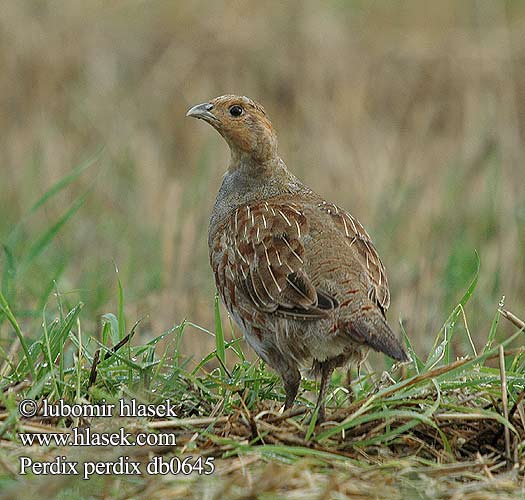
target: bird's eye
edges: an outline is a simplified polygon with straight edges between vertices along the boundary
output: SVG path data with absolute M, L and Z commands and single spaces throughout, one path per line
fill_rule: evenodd
M 235 117 L 237 117 L 241 116 L 243 112 L 243 108 L 241 106 L 237 105 L 234 105 L 229 108 L 229 110 L 230 114 Z

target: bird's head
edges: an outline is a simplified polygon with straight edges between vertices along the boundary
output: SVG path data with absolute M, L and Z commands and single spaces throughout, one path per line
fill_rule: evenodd
M 225 95 L 212 99 L 211 101 L 194 106 L 187 112 L 186 116 L 202 119 L 211 125 L 219 132 L 229 145 L 232 157 L 232 167 L 245 162 L 259 164 L 264 164 L 277 157 L 277 140 L 270 121 L 263 107 L 259 104 L 245 96 Z

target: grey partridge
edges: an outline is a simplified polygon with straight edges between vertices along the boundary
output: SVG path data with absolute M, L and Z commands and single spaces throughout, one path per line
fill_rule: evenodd
M 268 116 L 261 105 L 244 96 L 224 95 L 189 109 L 187 116 L 204 120 L 216 129 L 229 145 L 231 160 L 216 199 L 210 221 L 208 238 L 210 261 L 218 291 L 227 309 L 241 329 L 247 341 L 260 357 L 281 376 L 286 394 L 285 409 L 290 408 L 295 401 L 301 378 L 299 369 L 310 365 L 321 380 L 317 404 L 318 422 L 325 418 L 325 396 L 333 370 L 349 362 L 362 363 L 370 347 L 402 362 L 410 360 L 386 321 L 385 313 L 389 306 L 390 296 L 385 269 L 369 236 L 361 224 L 350 214 L 332 203 L 326 201 L 292 174 L 278 154 L 277 139 Z

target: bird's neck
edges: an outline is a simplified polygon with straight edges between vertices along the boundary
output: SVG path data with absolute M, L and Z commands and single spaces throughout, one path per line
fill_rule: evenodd
M 246 172 L 250 175 L 257 175 L 269 173 L 278 168 L 282 162 L 275 149 L 266 148 L 262 147 L 249 152 L 244 151 L 230 145 L 230 162 L 228 167 L 228 171 L 235 171 L 237 170 Z
M 229 167 L 225 175 L 220 189 L 218 195 L 218 200 L 225 201 L 229 208 L 235 209 L 238 206 L 252 201 L 279 195 L 288 192 L 290 182 L 297 181 L 287 168 L 284 162 L 280 157 L 276 156 L 264 162 L 259 162 L 248 156 L 242 156 L 237 163 L 231 162 Z
M 248 157 L 243 157 L 235 164 L 231 164 L 225 175 L 220 189 L 217 196 L 209 228 L 217 227 L 222 220 L 235 211 L 239 206 L 285 194 L 300 193 L 310 190 L 288 170 L 283 160 L 277 156 L 264 163 L 259 163 Z
M 284 171 L 288 172 L 282 159 L 276 154 L 266 157 L 261 158 L 245 152 L 232 149 L 227 173 L 234 173 L 240 178 L 244 177 L 257 179 L 258 182 L 264 182 L 264 180 L 276 174 L 279 175 Z

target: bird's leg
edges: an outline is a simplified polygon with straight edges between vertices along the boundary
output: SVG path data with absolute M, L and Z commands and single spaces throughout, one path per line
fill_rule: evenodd
M 353 402 L 354 398 L 354 394 L 352 386 L 352 384 L 354 380 L 352 374 L 352 370 L 349 366 L 346 373 L 346 387 L 348 391 L 348 398 L 350 402 Z M 359 381 L 360 373 L 359 374 L 359 369 L 358 367 L 356 381 Z
M 317 423 L 322 423 L 325 418 L 325 399 L 327 391 L 331 378 L 332 373 L 335 367 L 334 363 L 330 360 L 320 363 L 321 379 L 319 392 L 318 399 L 316 404 L 317 416 Z
M 290 409 L 293 405 L 298 392 L 299 387 L 301 379 L 300 373 L 298 369 L 294 367 L 289 367 L 285 374 L 284 372 L 282 375 L 283 382 L 286 395 L 284 410 Z

